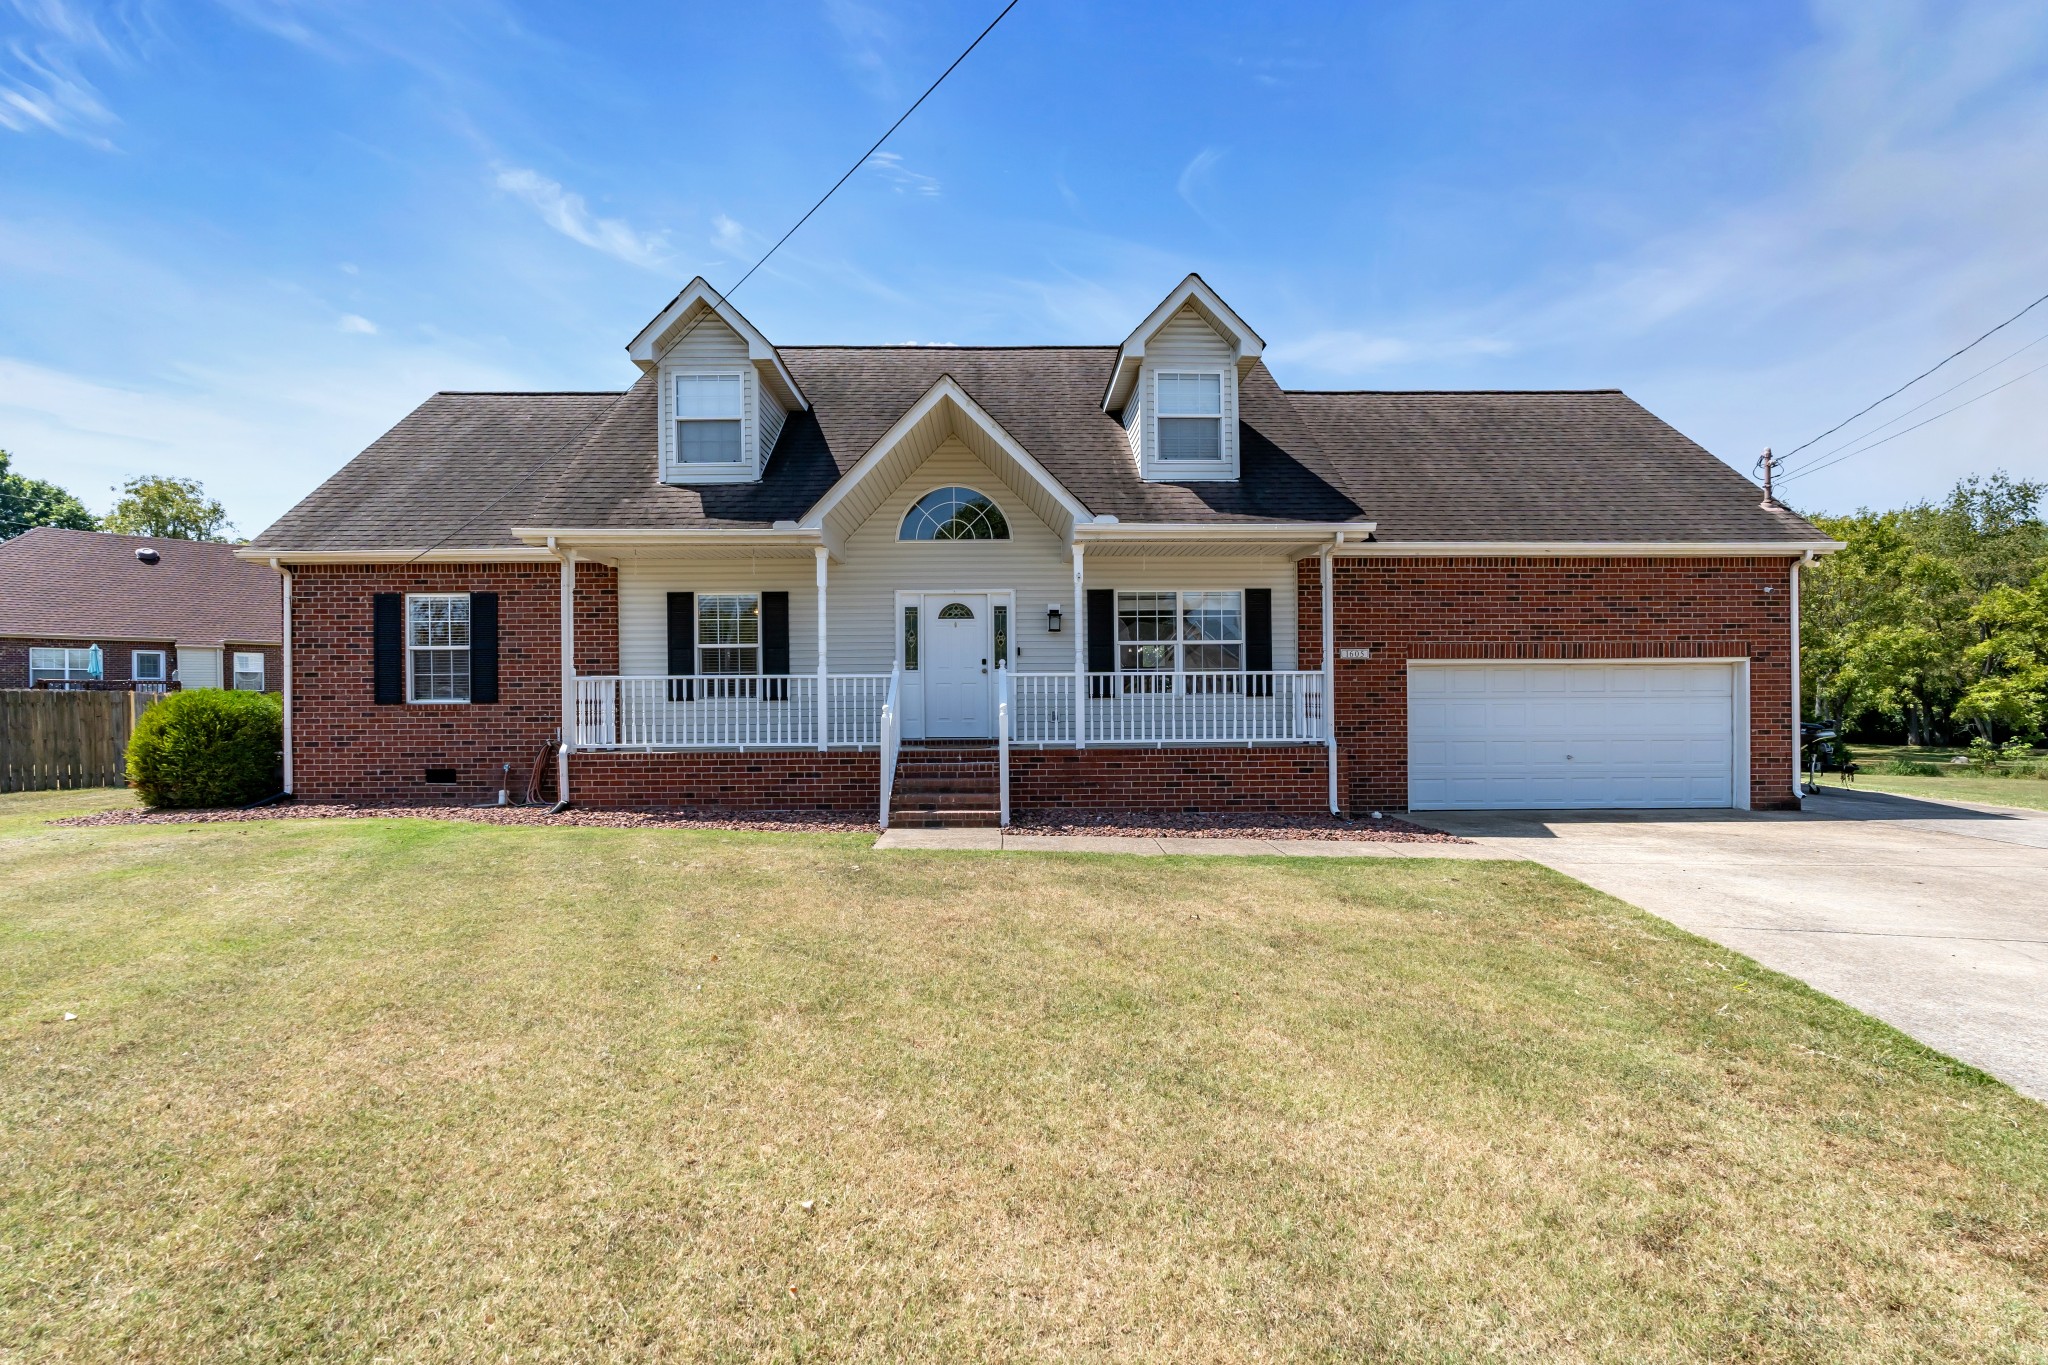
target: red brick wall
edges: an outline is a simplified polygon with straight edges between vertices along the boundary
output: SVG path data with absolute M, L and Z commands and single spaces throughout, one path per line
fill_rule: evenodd
M 154 650 L 165 652 L 168 671 L 176 672 L 177 654 L 175 643 L 162 640 L 124 640 L 41 637 L 0 638 L 0 688 L 26 688 L 29 684 L 29 649 L 44 647 L 83 648 L 98 643 L 104 654 L 104 678 L 108 681 L 130 681 L 133 651 Z M 278 691 L 282 685 L 282 652 L 279 647 L 229 643 L 222 653 L 223 682 L 232 683 L 233 652 L 259 650 L 265 657 L 265 690 Z
M 1791 729 L 1789 558 L 1392 558 L 1339 556 L 1334 562 L 1335 646 L 1372 648 L 1371 660 L 1336 662 L 1336 718 L 1340 758 L 1340 793 L 1350 810 L 1404 807 L 1407 799 L 1406 666 L 1409 659 L 1610 659 L 1746 657 L 1750 660 L 1751 802 L 1758 809 L 1795 805 Z M 1299 667 L 1319 667 L 1321 644 L 1319 564 L 1312 558 L 1298 565 Z
M 749 811 L 834 811 L 876 818 L 879 804 L 879 759 L 876 751 L 806 749 L 750 752 L 657 752 L 582 751 L 571 756 L 570 792 L 578 805 L 605 808 L 663 810 L 689 807 Z
M 557 568 L 549 563 L 449 565 L 294 565 L 294 789 L 301 800 L 456 802 L 491 800 L 509 761 L 516 797 L 539 747 L 557 733 L 561 717 Z M 372 690 L 372 602 L 378 592 L 462 592 L 494 591 L 500 594 L 500 700 L 497 704 L 375 705 Z M 577 565 L 577 666 L 583 673 L 617 672 L 616 572 L 605 565 Z M 455 768 L 459 781 L 452 786 L 423 781 L 426 768 Z
M 1011 748 L 1011 794 L 1013 810 L 1042 810 L 1311 813 L 1328 810 L 1326 750 L 1319 746 L 1276 747 L 1029 749 Z

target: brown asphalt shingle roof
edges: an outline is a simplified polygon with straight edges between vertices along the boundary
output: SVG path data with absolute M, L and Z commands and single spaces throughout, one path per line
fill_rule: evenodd
M 281 579 L 269 566 L 236 559 L 234 545 L 46 528 L 35 528 L 0 544 L 0 636 L 217 643 L 280 644 L 283 638 Z M 136 550 L 147 547 L 157 550 L 160 561 L 152 566 L 136 559 Z
M 1099 404 L 1117 349 L 1105 347 L 781 347 L 780 354 L 813 406 L 789 418 L 759 484 L 674 487 L 658 481 L 656 381 L 644 375 L 623 394 L 436 394 L 257 539 L 259 548 L 345 552 L 510 547 L 510 526 L 763 528 L 800 517 L 941 377 L 949 375 L 1094 513 L 1132 522 L 1376 521 L 1381 541 L 1744 541 L 1821 538 L 1798 517 L 1761 511 L 1755 487 L 1621 393 L 1322 393 L 1282 391 L 1261 363 L 1240 384 L 1241 478 L 1235 482 L 1146 483 L 1137 476 L 1122 427 Z

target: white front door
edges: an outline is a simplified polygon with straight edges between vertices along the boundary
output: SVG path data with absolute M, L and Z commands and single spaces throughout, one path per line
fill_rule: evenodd
M 923 643 L 924 735 L 929 738 L 982 738 L 991 737 L 990 612 L 987 595 L 925 595 L 921 605 L 925 639 Z

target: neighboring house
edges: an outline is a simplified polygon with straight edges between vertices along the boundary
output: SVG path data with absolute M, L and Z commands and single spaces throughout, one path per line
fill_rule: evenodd
M 0 542 L 0 688 L 25 688 L 46 682 L 135 684 L 146 688 L 219 687 L 276 691 L 282 687 L 282 615 L 279 582 L 266 567 L 242 561 L 228 544 L 44 528 Z
M 904 815 L 989 820 L 1005 784 L 1011 808 L 1294 810 L 1485 806 L 1793 806 L 1797 564 L 1833 543 L 1620 392 L 1307 392 L 1282 390 L 1262 362 L 1263 340 L 1199 278 L 1190 275 L 1118 346 L 776 346 L 699 279 L 628 344 L 642 376 L 624 393 L 436 394 L 241 552 L 287 571 L 292 779 L 301 797 L 483 800 L 562 733 L 556 780 L 583 805 L 876 809 L 888 782 Z

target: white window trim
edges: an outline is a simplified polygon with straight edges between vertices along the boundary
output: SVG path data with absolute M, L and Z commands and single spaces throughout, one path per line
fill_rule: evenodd
M 1178 588 L 1150 587 L 1118 587 L 1113 590 L 1117 599 L 1113 613 L 1114 629 L 1120 629 L 1122 595 L 1173 596 L 1174 603 L 1173 669 L 1126 669 L 1123 665 L 1124 642 L 1118 633 L 1114 639 L 1114 674 L 1119 677 L 1174 678 L 1173 696 L 1187 696 L 1186 677 L 1192 674 L 1205 677 L 1226 676 L 1248 672 L 1245 664 L 1247 645 L 1244 589 L 1240 587 L 1200 587 Z M 1238 598 L 1239 634 L 1235 641 L 1190 641 L 1181 634 L 1185 624 L 1185 599 L 1188 595 L 1230 593 Z M 1237 644 L 1240 664 L 1235 668 L 1189 670 L 1185 666 L 1185 648 L 1190 643 Z M 1123 695 L 1123 686 L 1120 682 L 1117 695 Z M 1140 642 L 1157 645 L 1166 641 Z
M 32 646 L 28 653 L 28 680 L 31 687 L 36 683 L 38 670 L 35 661 L 35 654 L 57 652 L 66 655 L 62 677 L 57 681 L 90 680 L 90 653 L 92 645 L 82 646 Z M 71 665 L 69 656 L 74 653 L 84 655 L 88 661 L 82 668 L 74 671 Z M 40 670 L 47 673 L 51 670 L 47 669 Z
M 131 656 L 130 681 L 167 684 L 170 680 L 170 669 L 168 652 L 164 650 L 133 650 Z M 152 678 L 142 678 L 139 660 L 145 657 L 154 657 L 160 661 L 160 667 L 156 676 Z
M 742 678 L 767 676 L 763 671 L 765 656 L 765 623 L 762 617 L 762 591 L 758 589 L 698 591 L 694 594 L 692 631 L 693 661 L 697 678 Z M 758 638 L 753 646 L 737 645 L 705 645 L 702 640 L 703 608 L 706 599 L 744 598 L 753 600 Z M 755 670 L 751 673 L 709 673 L 704 666 L 704 652 L 708 649 L 750 648 L 755 651 Z
M 1239 474 L 1239 444 L 1235 437 L 1237 401 L 1235 370 L 1228 366 L 1162 363 L 1145 366 L 1135 400 L 1143 404 L 1143 446 L 1140 477 L 1153 482 L 1237 481 Z M 1160 443 L 1159 428 L 1158 377 L 1163 374 L 1216 376 L 1219 381 L 1219 405 L 1218 428 L 1220 459 L 1213 461 L 1171 461 L 1159 459 Z
M 953 481 L 929 486 L 911 499 L 897 520 L 895 538 L 897 544 L 912 545 L 960 546 L 967 545 L 1005 545 L 1015 543 L 1014 523 L 1010 511 L 996 498 L 971 485 Z M 951 488 L 960 488 L 978 495 L 994 506 L 1003 518 L 1007 534 L 1002 538 L 994 540 L 914 540 L 905 538 L 903 531 L 911 513 L 924 499 L 933 493 Z
M 405 595 L 403 625 L 405 644 L 404 668 L 407 704 L 416 705 L 470 705 L 473 697 L 451 698 L 419 698 L 414 695 L 415 672 L 413 666 L 413 655 L 419 649 L 448 653 L 457 647 L 471 653 L 471 662 L 473 670 L 473 642 L 467 646 L 415 646 L 413 642 L 412 623 L 412 606 L 415 601 L 438 600 L 471 600 L 472 594 L 464 592 L 452 593 L 409 593 Z M 232 673 L 224 680 L 232 687 Z M 474 691 L 473 671 L 469 690 Z
M 239 688 L 239 677 L 245 671 L 241 666 L 242 659 L 255 659 L 254 671 L 257 683 L 254 691 L 261 692 L 265 690 L 266 674 L 264 655 L 259 651 L 230 651 L 231 656 L 228 677 L 229 690 L 251 690 Z
M 683 485 L 722 483 L 757 482 L 760 476 L 759 425 L 757 378 L 749 366 L 677 364 L 662 368 L 660 404 L 662 423 L 660 437 L 662 477 L 665 483 Z M 681 461 L 676 427 L 681 420 L 735 420 L 731 418 L 695 419 L 679 417 L 677 410 L 677 381 L 683 377 L 732 376 L 740 381 L 741 460 L 732 464 L 700 464 Z

